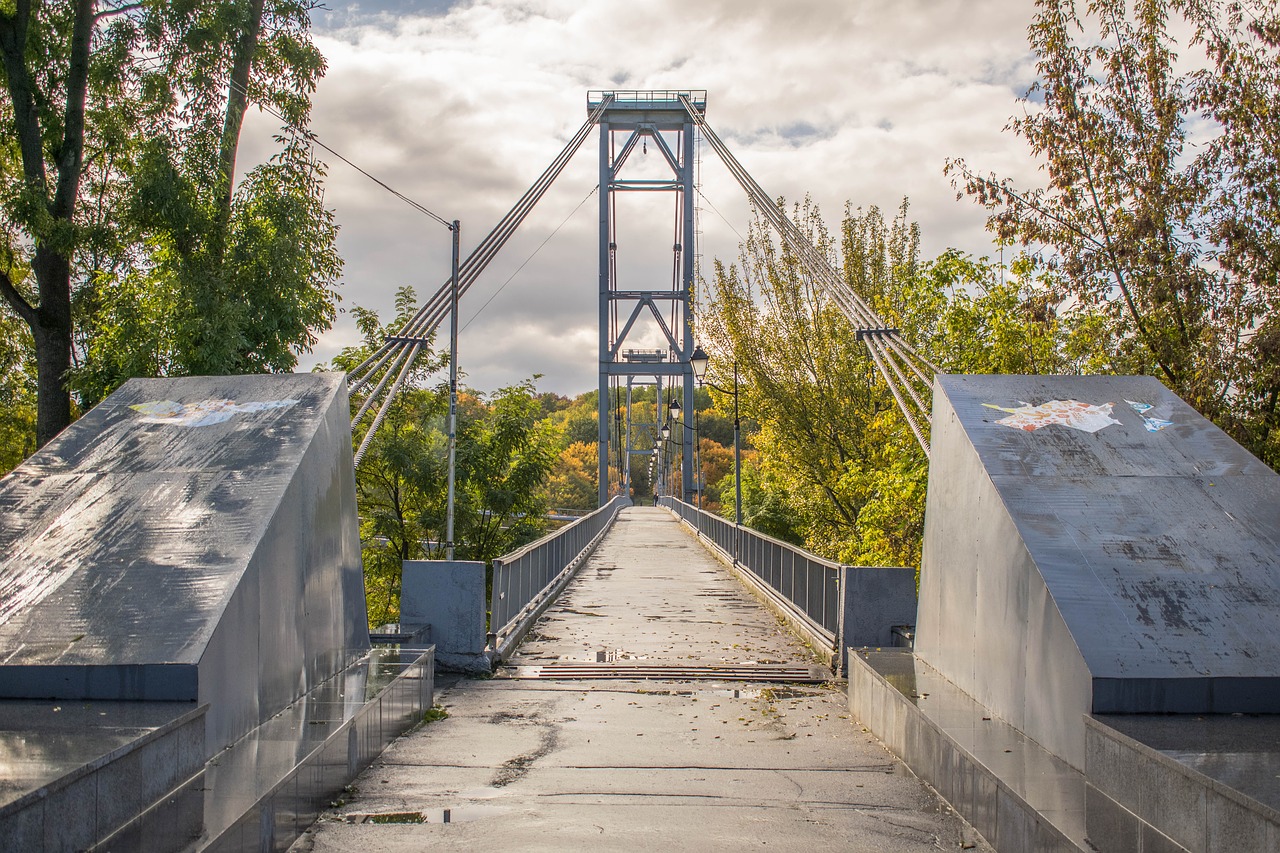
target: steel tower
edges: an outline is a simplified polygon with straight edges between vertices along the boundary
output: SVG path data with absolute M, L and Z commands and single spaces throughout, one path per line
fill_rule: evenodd
M 682 421 L 673 428 L 672 437 L 683 445 L 681 469 L 682 499 L 690 501 L 695 489 L 693 460 L 694 433 L 685 422 L 693 417 L 694 379 L 689 359 L 694 346 L 692 328 L 695 249 L 694 195 L 695 189 L 694 153 L 695 115 L 705 113 L 706 90 L 671 90 L 667 91 L 593 91 L 588 93 L 588 113 L 599 113 L 600 142 L 599 301 L 598 501 L 602 505 L 609 499 L 611 442 L 617 442 L 620 453 L 619 480 L 625 481 L 626 462 L 632 450 L 621 430 L 611 437 L 616 388 L 622 377 L 670 377 L 671 392 L 681 394 Z M 673 252 L 673 281 L 665 287 L 619 288 L 617 279 L 616 194 L 632 192 L 673 193 L 677 207 L 675 239 L 668 250 Z M 628 338 L 647 311 L 666 339 L 667 350 L 660 362 L 628 361 L 624 356 Z M 620 175 L 629 157 L 639 148 L 653 145 L 668 165 L 672 177 L 661 179 L 628 179 Z M 659 395 L 659 422 L 663 421 L 663 401 Z M 677 320 L 668 323 L 664 313 Z

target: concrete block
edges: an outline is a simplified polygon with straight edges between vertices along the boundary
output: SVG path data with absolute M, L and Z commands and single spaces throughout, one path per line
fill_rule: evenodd
M 998 815 L 999 785 L 993 776 L 984 772 L 975 772 L 973 782 L 972 813 L 965 816 L 978 832 L 988 839 L 995 839 L 998 827 Z
M 177 785 L 179 780 L 174 778 L 178 763 L 178 743 L 176 737 L 164 736 L 147 742 L 106 764 L 93 773 L 97 801 L 95 838 L 103 838 L 130 821 L 138 813 L 163 797 Z
M 99 802 L 96 779 L 93 773 L 86 773 L 68 784 L 51 793 L 43 801 L 43 846 L 35 849 L 71 851 L 87 849 L 98 840 L 97 817 Z
M 1280 598 L 1280 477 L 1150 377 L 940 376 L 934 394 L 933 437 L 915 652 L 951 681 L 1078 769 L 1084 764 L 1083 713 L 1280 712 L 1280 633 L 1270 630 Z
M 15 650 L 0 668 L 0 695 L 14 698 L 197 700 L 209 703 L 207 748 L 215 750 L 235 740 L 368 649 L 345 378 L 341 373 L 130 380 L 0 482 L 0 584 L 12 592 L 0 606 L 0 648 Z
M 915 571 L 906 568 L 860 567 L 842 566 L 839 573 L 840 602 L 843 609 L 839 619 L 841 647 L 887 647 L 893 645 L 892 628 L 897 625 L 915 625 L 917 607 Z
M 1086 755 L 1085 772 L 1091 786 L 1095 786 L 1100 792 L 1131 812 L 1136 812 L 1141 809 L 1140 794 L 1142 789 L 1137 766 L 1132 760 L 1133 754 L 1132 749 L 1113 738 L 1107 736 L 1094 727 L 1086 727 Z
M 1134 782 L 1138 789 L 1139 803 L 1138 814 L 1146 824 L 1159 828 L 1160 832 L 1179 844 L 1193 850 L 1205 850 L 1207 843 L 1208 809 L 1208 790 L 1203 783 L 1177 772 L 1171 772 L 1165 762 L 1158 757 L 1134 752 L 1132 760 L 1136 767 Z
M 404 561 L 401 594 L 401 625 L 405 631 L 415 631 L 430 626 L 432 643 L 436 646 L 436 662 L 441 668 L 489 672 L 489 660 L 484 654 L 486 642 L 485 621 L 485 563 L 473 561 Z
M 1193 853 L 1206 848 L 1198 847 L 1190 849 L 1181 845 L 1164 835 L 1147 823 L 1142 823 L 1140 832 L 1141 840 L 1139 849 L 1144 853 Z
M 1035 825 L 1034 812 L 1030 812 L 1024 803 L 1007 789 L 1002 786 L 997 789 L 996 802 L 996 830 L 992 844 L 999 851 L 1034 851 L 1034 841 Z
M 44 840 L 44 801 L 40 800 L 24 808 L 6 808 L 0 815 L 0 837 L 6 838 L 6 844 L 15 851 L 39 850 Z

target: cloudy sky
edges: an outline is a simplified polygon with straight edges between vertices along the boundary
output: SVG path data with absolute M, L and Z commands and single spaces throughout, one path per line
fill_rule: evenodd
M 314 37 L 329 65 L 314 101 L 313 128 L 324 142 L 446 219 L 460 219 L 464 255 L 484 236 L 556 155 L 585 119 L 588 89 L 706 89 L 708 121 L 767 192 L 796 199 L 810 193 L 834 225 L 847 202 L 892 211 L 906 195 L 922 228 L 926 256 L 954 246 L 979 255 L 992 252 L 979 207 L 958 200 L 942 170 L 946 158 L 960 156 L 983 168 L 1030 180 L 1035 170 L 1018 141 L 1003 128 L 1033 76 L 1024 33 L 1034 10 L 1031 0 L 480 0 L 391 0 L 346 4 L 330 0 L 331 11 L 316 14 Z M 597 181 L 597 143 L 592 138 L 463 302 L 460 356 L 470 385 L 488 390 L 541 372 L 540 388 L 567 395 L 596 385 L 596 198 L 586 199 Z M 389 315 L 395 290 L 408 283 L 424 298 L 448 278 L 449 233 L 341 163 L 331 161 L 327 198 L 341 226 L 344 306 L 361 305 Z M 707 145 L 702 148 L 700 208 L 702 262 L 733 259 L 749 216 L 745 197 Z M 670 208 L 637 211 L 619 241 L 619 280 L 627 284 L 670 281 Z M 308 368 L 356 340 L 349 313 L 343 315 L 302 366 Z M 246 130 L 247 149 L 270 137 L 271 121 L 256 115 Z

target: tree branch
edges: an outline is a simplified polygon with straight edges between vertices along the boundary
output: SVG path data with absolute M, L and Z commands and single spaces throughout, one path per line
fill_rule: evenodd
M 37 311 L 15 287 L 7 272 L 0 270 L 0 294 L 19 316 L 29 325 L 34 326 L 37 321 Z
M 120 6 L 105 8 L 95 13 L 93 19 L 95 24 L 101 21 L 118 15 L 125 14 L 144 8 L 146 4 L 143 2 L 125 3 Z

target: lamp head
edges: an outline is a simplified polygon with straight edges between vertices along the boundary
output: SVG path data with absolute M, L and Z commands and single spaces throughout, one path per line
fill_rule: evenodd
M 709 355 L 699 346 L 694 347 L 696 348 L 690 357 L 690 363 L 696 380 L 700 383 L 704 380 L 709 364 Z

